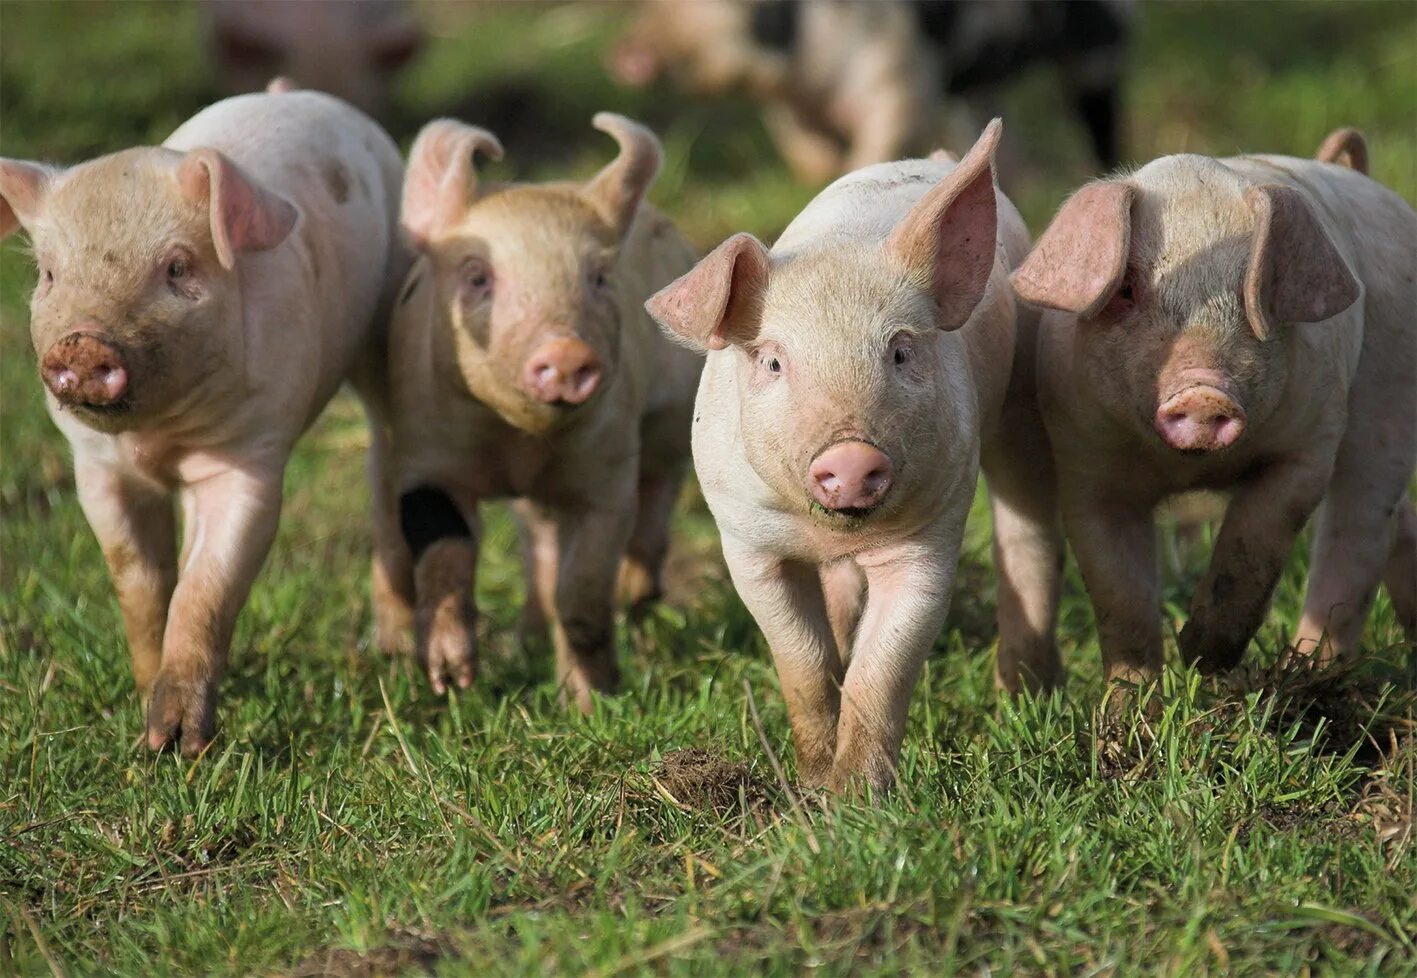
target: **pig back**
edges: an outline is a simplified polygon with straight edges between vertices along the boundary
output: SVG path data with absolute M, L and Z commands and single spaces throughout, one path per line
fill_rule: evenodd
M 619 298 L 624 331 L 622 351 L 629 373 L 640 379 L 644 416 L 657 414 L 674 406 L 691 406 L 703 364 L 702 356 L 668 339 L 643 307 L 646 300 L 661 288 L 690 270 L 696 262 L 696 253 L 668 218 L 648 203 L 642 204 L 621 249 L 619 261 Z
M 173 133 L 163 146 L 180 152 L 206 146 L 221 151 L 261 186 L 295 204 L 301 215 L 291 236 L 274 250 L 242 255 L 243 281 L 248 368 L 270 378 L 288 364 L 290 385 L 303 386 L 296 375 L 304 374 L 315 387 L 308 410 L 319 411 L 373 335 L 384 302 L 407 266 L 396 234 L 403 165 L 396 146 L 377 124 L 340 100 L 318 92 L 297 91 L 278 94 L 253 94 L 227 99 L 204 110 Z

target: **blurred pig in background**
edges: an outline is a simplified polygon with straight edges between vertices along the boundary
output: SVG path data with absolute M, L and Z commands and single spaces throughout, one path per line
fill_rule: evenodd
M 1119 163 L 1118 107 L 1131 10 L 1124 0 L 649 0 L 639 16 L 611 52 L 609 68 L 622 84 L 644 86 L 667 76 L 692 93 L 710 95 L 740 90 L 763 104 L 765 121 L 781 155 L 801 180 L 817 183 L 866 165 L 928 152 L 942 142 L 952 146 L 996 111 L 996 89 L 1038 63 L 1056 66 L 1065 96 L 1085 130 L 1096 160 L 1107 169 Z
M 400 0 L 210 0 L 204 8 L 205 30 L 219 85 L 224 95 L 261 91 L 274 76 L 286 76 L 298 86 L 328 92 L 387 123 L 390 111 L 392 82 L 398 72 L 420 52 L 425 36 L 408 6 Z

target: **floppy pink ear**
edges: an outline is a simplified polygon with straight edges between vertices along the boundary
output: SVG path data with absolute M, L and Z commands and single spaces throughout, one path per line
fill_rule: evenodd
M 401 223 L 417 247 L 424 248 L 442 230 L 456 223 L 471 204 L 476 187 L 474 156 L 479 150 L 493 160 L 501 160 L 504 151 L 497 138 L 488 131 L 451 119 L 440 119 L 429 123 L 421 130 L 411 150 L 403 189 Z
M 997 248 L 997 200 L 993 167 L 994 154 L 1002 133 L 1002 121 L 995 118 L 955 168 L 929 191 L 898 224 L 886 241 L 886 252 L 902 263 L 929 288 L 939 308 L 939 327 L 949 331 L 963 326 L 982 299 L 994 265 Z
M 1244 288 L 1245 307 L 1253 331 L 1260 340 L 1268 339 L 1280 324 L 1295 322 L 1319 322 L 1337 315 L 1358 300 L 1360 292 L 1359 284 L 1300 191 L 1273 183 L 1250 188 L 1244 195 L 1256 218 L 1256 228 Z
M 184 196 L 195 203 L 206 203 L 209 209 L 211 233 L 218 257 L 224 268 L 232 269 L 238 253 L 269 250 L 280 244 L 294 228 L 298 215 L 296 208 L 284 198 L 262 188 L 250 179 L 230 160 L 217 150 L 199 147 L 187 153 L 178 169 L 178 181 Z
M 1125 183 L 1103 181 L 1086 185 L 1068 199 L 1011 280 L 1019 297 L 1028 304 L 1073 313 L 1085 318 L 1100 312 L 1119 287 L 1125 274 L 1130 250 L 1131 210 L 1136 188 Z
M 749 233 L 739 233 L 723 242 L 686 274 L 663 288 L 646 302 L 645 308 L 670 336 L 696 349 L 722 349 L 731 344 L 743 345 L 752 341 L 759 329 L 763 297 L 767 287 L 769 259 L 766 247 Z
M 0 159 L 0 240 L 10 236 L 22 227 L 29 228 L 42 209 L 42 201 L 49 184 L 58 171 L 42 165 L 20 160 Z
M 645 127 L 623 116 L 607 112 L 598 112 L 591 123 L 597 129 L 611 135 L 621 148 L 615 160 L 605 166 L 586 186 L 583 193 L 597 211 L 621 236 L 628 231 L 639 205 L 658 173 L 662 159 L 662 151 L 657 137 Z

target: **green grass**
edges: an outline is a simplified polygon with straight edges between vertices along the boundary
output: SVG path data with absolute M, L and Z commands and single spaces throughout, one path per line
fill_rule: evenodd
M 1002 704 L 991 690 L 992 606 L 987 517 L 976 505 L 951 618 L 913 701 L 898 792 L 869 804 L 798 799 L 772 772 L 769 749 L 793 772 L 785 714 L 763 643 L 720 568 L 711 519 L 692 496 L 679 519 L 675 601 L 622 641 L 626 690 L 584 719 L 558 709 L 545 660 L 524 661 L 509 638 L 521 589 L 510 522 L 493 519 L 479 589 L 486 615 L 486 665 L 473 691 L 437 700 L 409 666 L 371 651 L 361 427 L 352 402 L 340 399 L 304 441 L 289 471 L 282 532 L 237 630 L 215 747 L 198 765 L 144 751 L 117 608 L 97 547 L 75 501 L 66 447 L 44 414 L 23 319 L 32 270 L 15 243 L 0 250 L 0 973 L 695 974 L 1417 975 L 1417 857 L 1412 842 L 1414 664 L 1384 597 L 1369 623 L 1370 663 L 1342 682 L 1283 677 L 1269 667 L 1301 603 L 1305 556 L 1296 552 L 1245 671 L 1221 685 L 1178 669 L 1167 673 L 1168 710 L 1158 719 L 1098 720 L 1101 687 L 1089 606 L 1071 573 L 1061 628 L 1070 681 L 1064 696 Z M 1376 176 L 1417 199 L 1417 21 L 1410 5 L 1363 4 L 1147 6 L 1129 96 L 1130 145 L 1138 159 L 1174 150 L 1311 152 L 1331 127 L 1355 123 L 1369 132 Z M 654 196 L 704 247 L 743 227 L 771 237 L 813 193 L 789 180 L 748 105 L 618 93 L 601 75 L 598 52 L 621 8 L 437 8 L 438 40 L 401 92 L 410 121 L 447 110 L 512 78 L 544 114 L 505 173 L 590 173 L 610 148 L 587 124 L 593 110 L 612 106 L 650 120 L 664 134 L 670 159 Z M 0 8 L 0 153 L 68 161 L 160 137 L 208 96 L 189 6 L 8 4 Z M 1042 158 L 1014 193 L 1036 231 L 1088 167 L 1043 72 L 1008 93 L 1009 130 Z M 1178 625 L 1205 552 L 1187 547 L 1166 583 L 1168 617 Z

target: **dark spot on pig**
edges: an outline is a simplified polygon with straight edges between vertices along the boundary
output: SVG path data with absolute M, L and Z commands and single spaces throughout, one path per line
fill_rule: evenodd
M 446 493 L 436 487 L 424 485 L 405 493 L 399 498 L 399 516 L 401 529 L 415 562 L 432 545 L 442 539 L 471 538 L 472 533 L 456 504 Z
M 340 204 L 347 202 L 349 195 L 349 186 L 348 175 L 343 166 L 339 161 L 331 159 L 326 161 L 322 170 L 322 174 L 333 199 Z
M 107 250 L 103 253 L 102 260 L 105 265 L 116 265 L 119 261 L 119 257 L 115 251 Z
M 410 277 L 398 299 L 398 306 L 401 307 L 408 303 L 422 280 L 422 273 L 420 272 Z

